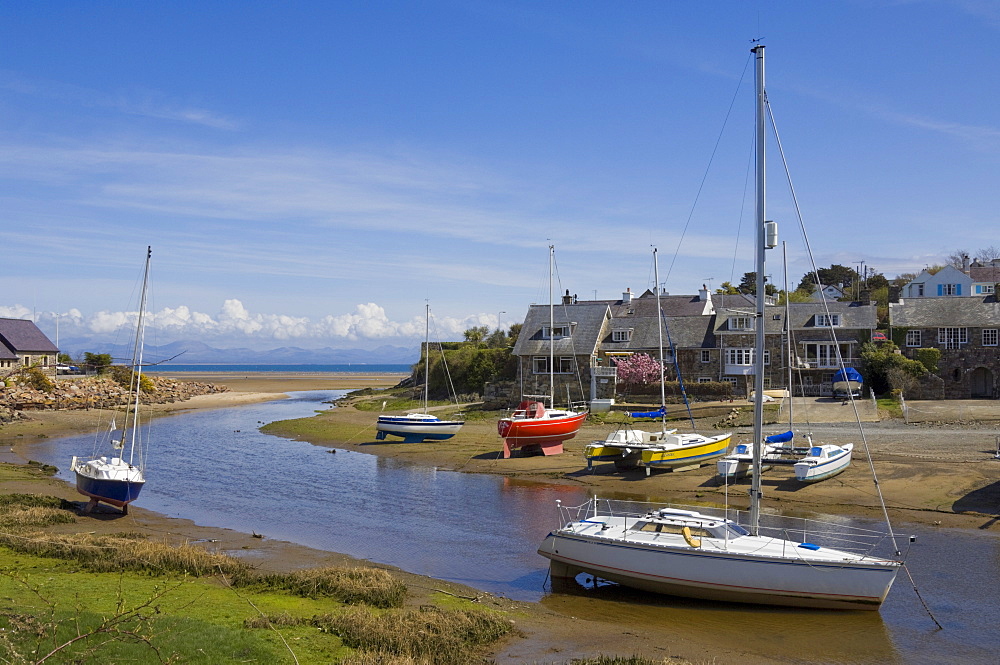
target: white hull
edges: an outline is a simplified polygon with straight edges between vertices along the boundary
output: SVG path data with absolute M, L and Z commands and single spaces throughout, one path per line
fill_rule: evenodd
M 465 421 L 444 421 L 432 416 L 424 414 L 409 414 L 405 416 L 380 416 L 376 424 L 377 439 L 382 440 L 387 434 L 404 438 L 404 442 L 417 442 L 428 439 L 435 440 L 445 440 L 457 434 L 463 425 Z
M 597 514 L 583 521 L 573 522 L 547 536 L 537 552 L 549 559 L 552 578 L 570 578 L 583 572 L 639 589 L 678 596 L 735 602 L 840 609 L 877 609 L 884 600 L 900 566 L 899 562 L 860 555 L 777 538 L 730 533 L 731 537 L 690 537 L 680 534 L 635 529 L 636 523 L 657 524 L 655 517 L 646 521 Z M 712 528 L 725 534 L 725 522 L 714 519 Z M 706 516 L 699 516 L 685 522 L 707 526 Z
M 847 469 L 851 462 L 854 443 L 849 443 L 842 446 L 828 445 L 814 446 L 808 455 L 794 465 L 796 480 L 803 482 L 815 482 L 829 478 L 842 472 Z

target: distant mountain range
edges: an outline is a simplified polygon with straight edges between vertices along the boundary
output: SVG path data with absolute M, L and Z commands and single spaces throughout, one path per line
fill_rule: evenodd
M 420 354 L 420 346 L 406 347 L 385 345 L 372 349 L 336 349 L 328 347 L 320 349 L 306 349 L 298 347 L 282 347 L 261 351 L 245 348 L 215 348 L 198 341 L 179 341 L 161 346 L 145 346 L 143 359 L 147 362 L 160 362 L 169 359 L 178 364 L 405 364 L 412 364 L 418 361 Z M 106 344 L 96 344 L 92 341 L 78 340 L 65 340 L 60 344 L 62 352 L 67 353 L 75 360 L 81 359 L 85 352 L 111 354 L 116 361 L 127 360 L 128 348 Z

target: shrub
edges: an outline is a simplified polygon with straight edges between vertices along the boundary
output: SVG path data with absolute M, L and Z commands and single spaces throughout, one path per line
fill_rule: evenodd
M 135 378 L 135 371 L 130 367 L 119 365 L 114 365 L 107 369 L 106 374 L 116 383 L 127 390 L 131 390 L 134 384 Z M 151 393 L 157 391 L 153 382 L 147 375 L 140 375 L 140 390 L 145 393 Z

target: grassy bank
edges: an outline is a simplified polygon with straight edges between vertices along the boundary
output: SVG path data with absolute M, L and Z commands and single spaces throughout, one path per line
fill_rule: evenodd
M 483 651 L 514 632 L 513 621 L 501 612 L 479 608 L 469 600 L 439 593 L 419 607 L 407 607 L 407 587 L 388 570 L 366 567 L 326 567 L 282 573 L 261 573 L 239 558 L 193 545 L 170 546 L 131 532 L 106 535 L 52 533 L 50 527 L 76 522 L 75 504 L 56 497 L 8 493 L 0 498 L 0 661 L 7 663 L 148 662 L 231 663 L 343 663 L 390 662 L 465 663 L 481 661 Z M 11 465 L 5 465 L 4 474 L 16 473 Z M 26 475 L 38 472 L 24 467 Z

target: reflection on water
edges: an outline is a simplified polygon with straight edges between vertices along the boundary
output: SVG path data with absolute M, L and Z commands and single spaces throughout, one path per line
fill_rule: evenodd
M 587 500 L 586 492 L 574 486 L 515 481 L 504 477 L 449 472 L 346 450 L 336 451 L 258 433 L 259 423 L 310 415 L 340 391 L 296 392 L 290 400 L 178 415 L 154 421 L 148 481 L 138 506 L 203 524 L 251 532 L 397 566 L 408 571 L 459 582 L 516 599 L 537 600 L 568 617 L 611 619 L 630 631 L 666 642 L 680 638 L 695 644 L 725 644 L 759 659 L 807 663 L 882 663 L 995 662 L 996 629 L 1000 624 L 1000 545 L 995 533 L 922 530 L 907 559 L 923 595 L 946 630 L 936 631 L 916 599 L 905 573 L 901 573 L 880 613 L 759 608 L 661 597 L 611 586 L 546 591 L 547 561 L 535 553 L 540 540 L 557 524 L 556 499 L 575 506 Z M 69 457 L 90 449 L 92 435 L 33 443 L 30 457 L 58 466 L 66 480 Z M 607 498 L 642 500 L 652 498 L 633 495 Z

